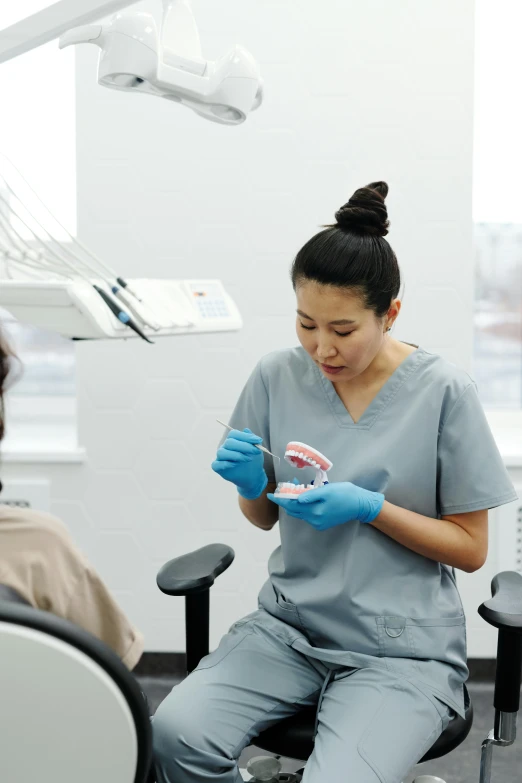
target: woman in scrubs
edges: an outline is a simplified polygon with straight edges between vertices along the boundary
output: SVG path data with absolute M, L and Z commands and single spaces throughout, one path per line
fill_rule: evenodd
M 268 531 L 279 521 L 281 543 L 269 560 L 269 578 L 260 591 L 258 609 L 234 624 L 215 650 L 160 704 L 153 726 L 158 783 L 240 782 L 237 758 L 259 732 L 306 706 L 317 706 L 315 746 L 304 773 L 303 783 L 347 782 L 354 783 L 400 783 L 455 716 L 465 714 L 463 684 L 467 678 L 464 612 L 455 581 L 455 569 L 472 572 L 483 566 L 487 553 L 488 510 L 517 498 L 480 404 L 475 382 L 465 371 L 420 346 L 395 340 L 388 334 L 400 311 L 400 270 L 387 239 L 386 183 L 377 182 L 357 190 L 335 215 L 336 222 L 313 236 L 297 254 L 290 272 L 297 300 L 297 333 L 301 346 L 272 353 L 260 359 L 239 398 L 231 419 L 233 428 L 218 450 L 212 469 L 237 487 L 240 510 L 251 524 Z M 290 440 L 308 443 L 332 460 L 328 484 L 293 499 L 273 495 L 277 481 L 293 481 L 295 469 L 285 461 L 276 464 L 256 443 L 281 456 Z

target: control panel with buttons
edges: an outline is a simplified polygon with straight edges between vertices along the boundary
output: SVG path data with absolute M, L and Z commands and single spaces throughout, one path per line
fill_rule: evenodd
M 188 283 L 193 302 L 202 318 L 207 319 L 228 319 L 231 315 L 222 286 L 217 282 L 209 282 L 202 285 L 200 280 Z

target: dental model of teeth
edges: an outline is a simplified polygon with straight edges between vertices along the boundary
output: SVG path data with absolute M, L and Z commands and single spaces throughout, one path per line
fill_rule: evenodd
M 307 485 L 303 484 L 296 485 L 290 482 L 279 482 L 274 494 L 283 495 L 287 497 L 297 497 L 304 492 L 321 487 L 327 482 L 327 472 L 332 466 L 332 462 L 317 450 L 301 442 L 293 441 L 287 444 L 285 455 L 285 460 L 295 467 L 301 469 L 308 467 L 313 467 L 316 471 L 316 475 L 313 483 Z

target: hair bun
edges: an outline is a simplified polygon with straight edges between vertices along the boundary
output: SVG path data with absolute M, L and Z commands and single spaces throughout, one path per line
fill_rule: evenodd
M 388 193 L 388 186 L 386 182 L 379 181 L 358 189 L 352 196 L 335 214 L 338 227 L 353 232 L 378 236 L 384 236 L 388 234 L 389 223 L 385 199 Z

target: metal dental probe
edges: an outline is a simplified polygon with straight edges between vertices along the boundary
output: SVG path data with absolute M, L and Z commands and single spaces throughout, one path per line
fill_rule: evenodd
M 274 454 L 267 449 L 263 446 L 258 444 L 253 444 L 262 451 L 272 456 L 280 461 L 280 457 Z M 232 431 L 234 428 L 227 424 L 217 419 L 216 420 L 217 422 L 228 429 L 228 430 Z

